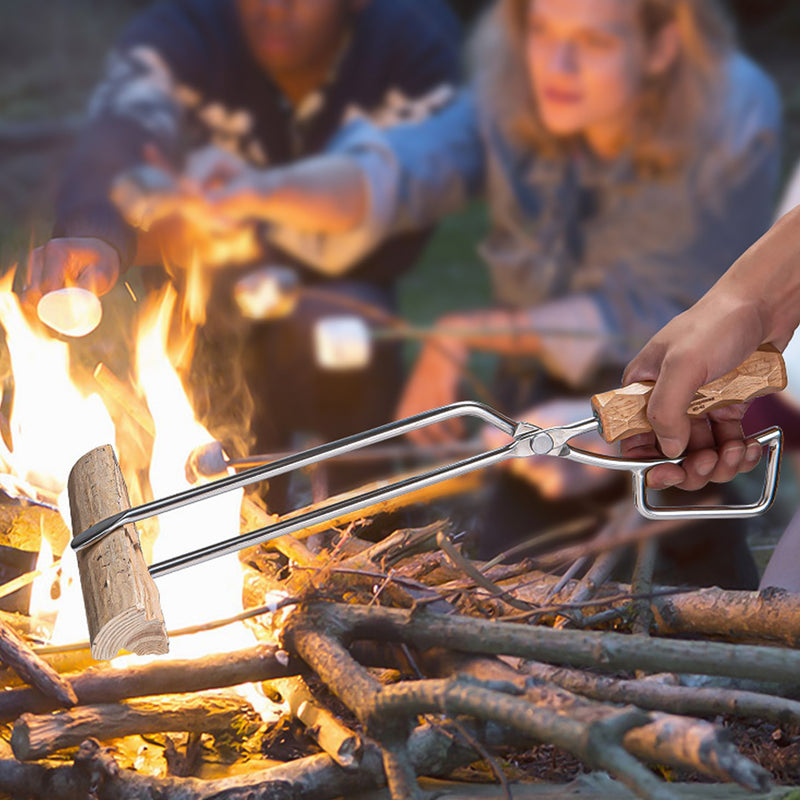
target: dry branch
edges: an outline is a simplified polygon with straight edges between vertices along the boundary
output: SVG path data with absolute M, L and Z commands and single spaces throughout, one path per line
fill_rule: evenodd
M 770 588 L 757 592 L 733 591 L 710 587 L 692 593 L 661 598 L 652 603 L 658 632 L 662 634 L 668 634 L 692 632 L 718 636 L 737 641 L 779 642 L 796 648 L 800 646 L 800 594 L 792 593 L 782 589 Z
M 750 789 L 764 788 L 768 779 L 767 773 L 739 753 L 731 743 L 726 731 L 701 721 L 672 715 L 658 714 L 649 716 L 647 723 L 629 730 L 621 740 L 624 748 L 645 762 L 689 769 L 717 780 L 736 782 Z M 499 659 L 436 651 L 425 655 L 424 664 L 438 675 L 445 674 L 466 675 L 487 684 L 503 682 L 514 687 L 535 707 L 548 709 L 589 725 L 617 711 L 611 706 L 589 702 L 571 691 L 549 685 L 541 673 L 525 668 L 525 674 Z M 615 700 L 623 705 L 632 701 L 623 696 Z M 529 677 L 537 679 L 532 685 Z
M 301 676 L 271 680 L 268 684 L 276 690 L 287 704 L 293 716 L 301 722 L 323 751 L 327 753 L 343 768 L 348 769 L 358 768 L 363 747 L 363 743 L 360 736 L 345 725 L 314 697 L 306 682 Z
M 168 641 L 158 591 L 145 563 L 135 526 L 130 524 L 118 529 L 76 554 L 90 635 L 92 654 L 97 660 L 108 660 L 124 649 L 139 655 L 168 653 Z M 91 450 L 75 464 L 69 476 L 68 487 L 73 533 L 77 534 L 94 524 L 130 507 L 127 490 L 113 448 L 109 445 Z
M 770 784 L 770 778 L 765 770 L 739 753 L 726 730 L 704 721 L 658 713 L 648 725 L 632 729 L 625 735 L 624 746 L 629 752 L 651 763 L 660 763 L 696 769 L 698 764 L 702 764 L 702 773 L 725 782 L 731 780 L 752 791 L 767 791 Z
M 384 569 L 400 559 L 408 557 L 421 547 L 434 540 L 439 533 L 449 528 L 449 523 L 440 520 L 418 529 L 400 529 L 384 539 L 337 563 L 337 568 L 361 569 L 368 570 L 377 566 Z
M 24 714 L 14 725 L 11 740 L 14 756 L 23 761 L 40 759 L 54 752 L 76 746 L 90 736 L 103 740 L 159 732 L 213 732 L 229 729 L 244 719 L 251 723 L 253 730 L 257 729 L 259 721 L 250 704 L 241 697 L 217 692 L 205 692 L 188 695 L 166 695 L 148 699 L 78 707 L 71 710 L 45 715 Z
M 344 771 L 326 754 L 302 758 L 277 767 L 220 780 L 204 781 L 192 778 L 155 778 L 120 769 L 110 754 L 102 749 L 95 740 L 88 740 L 82 744 L 74 766 L 54 767 L 20 762 L 13 759 L 0 760 L 0 790 L 16 796 L 32 797 L 38 800 L 85 800 L 90 796 L 99 800 L 259 800 L 332 800 L 339 797 L 351 797 L 358 791 L 383 786 L 385 782 L 381 752 L 375 745 L 367 743 L 360 769 L 356 772 Z M 421 725 L 409 737 L 407 749 L 416 772 L 436 776 L 448 775 L 454 768 L 468 763 L 475 757 L 471 751 L 457 744 L 454 737 L 443 728 Z
M 800 652 L 776 648 L 700 641 L 677 641 L 653 638 L 644 648 L 637 638 L 615 633 L 561 630 L 459 617 L 401 610 L 316 603 L 303 607 L 303 613 L 323 620 L 329 629 L 348 637 L 398 641 L 422 648 L 443 647 L 470 652 L 511 655 L 576 666 L 594 666 L 606 670 L 641 669 L 650 672 L 670 671 L 747 678 L 757 675 L 763 680 L 792 684 L 800 672 Z
M 757 592 L 727 590 L 711 587 L 688 592 L 682 591 L 652 597 L 651 605 L 654 615 L 654 632 L 664 635 L 689 634 L 713 636 L 733 641 L 786 644 L 792 647 L 800 647 L 800 594 L 772 588 Z M 513 592 L 514 596 L 533 605 L 549 603 L 548 592 L 559 580 L 556 576 L 532 569 L 525 572 L 520 580 L 519 575 L 509 578 L 495 578 L 505 591 Z M 631 592 L 630 585 L 608 582 L 603 589 L 610 594 L 626 594 Z M 436 588 L 443 593 L 467 587 L 467 582 L 462 581 Z M 564 588 L 561 597 L 567 595 L 578 582 L 569 581 Z M 654 592 L 668 591 L 670 587 L 654 587 Z
M 280 648 L 266 645 L 260 645 L 231 653 L 216 654 L 198 659 L 187 659 L 164 661 L 129 667 L 124 669 L 98 668 L 72 675 L 62 676 L 74 690 L 80 704 L 91 704 L 115 702 L 129 698 L 170 693 L 193 692 L 297 674 L 299 668 L 296 662 L 287 658 L 276 658 Z M 0 692 L 0 721 L 9 721 L 26 712 L 41 713 L 55 709 L 57 705 L 52 699 L 30 687 Z
M 61 706 L 71 706 L 77 703 L 78 699 L 69 683 L 56 672 L 53 668 L 34 652 L 14 630 L 4 622 L 0 621 L 0 660 L 11 668 L 24 680 Z
M 524 671 L 536 678 L 556 685 L 568 690 L 596 700 L 617 703 L 631 703 L 641 708 L 666 711 L 676 714 L 708 716 L 726 715 L 745 719 L 764 720 L 780 725 L 800 725 L 800 702 L 750 691 L 718 688 L 698 688 L 668 685 L 645 680 L 625 680 L 593 674 L 579 670 L 554 666 L 530 661 L 525 664 Z
M 629 729 L 649 722 L 646 713 L 631 708 L 613 709 L 573 698 L 569 702 L 571 715 L 542 702 L 543 697 L 519 699 L 495 690 L 498 681 L 488 683 L 492 689 L 473 681 L 447 679 L 409 682 L 383 688 L 344 648 L 334 636 L 370 634 L 357 626 L 335 625 L 338 614 L 324 613 L 319 603 L 291 613 L 283 631 L 287 643 L 319 676 L 328 687 L 359 717 L 368 734 L 389 745 L 384 752 L 387 775 L 393 779 L 393 797 L 414 797 L 397 745 L 397 728 L 403 721 L 423 713 L 466 714 L 480 720 L 490 720 L 511 728 L 540 742 L 552 742 L 572 752 L 586 762 L 609 771 L 645 798 L 668 798 L 676 796 L 624 749 L 620 741 Z M 359 609 L 378 615 L 385 624 L 384 609 Z M 519 691 L 518 687 L 503 682 L 503 690 Z M 338 612 L 343 606 L 327 606 Z M 464 619 L 467 623 L 479 621 Z
M 405 716 L 427 713 L 463 714 L 479 719 L 490 720 L 519 732 L 539 742 L 551 743 L 576 755 L 587 764 L 606 770 L 643 797 L 653 799 L 678 797 L 622 748 L 621 739 L 630 731 L 646 723 L 648 718 L 644 713 L 633 709 L 602 709 L 591 722 L 585 715 L 579 720 L 521 698 L 487 688 L 473 681 L 446 679 L 408 682 L 386 688 L 374 698 L 373 714 L 384 717 Z

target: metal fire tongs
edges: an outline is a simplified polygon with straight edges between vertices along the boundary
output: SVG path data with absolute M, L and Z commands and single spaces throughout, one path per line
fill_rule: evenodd
M 268 526 L 156 563 L 148 569 L 154 578 L 315 525 L 460 475 L 514 458 L 534 456 L 555 456 L 587 465 L 632 473 L 634 506 L 647 519 L 726 517 L 748 517 L 763 513 L 773 502 L 779 475 L 782 433 L 777 426 L 752 437 L 768 449 L 765 481 L 760 498 L 754 503 L 737 506 L 700 506 L 654 507 L 648 500 L 645 478 L 647 470 L 662 464 L 680 464 L 683 458 L 646 460 L 626 459 L 596 454 L 573 447 L 569 442 L 581 434 L 598 431 L 610 442 L 650 430 L 645 413 L 651 385 L 636 384 L 592 397 L 593 416 L 580 422 L 543 429 L 531 423 L 514 420 L 479 402 L 460 402 L 308 450 L 118 513 L 78 533 L 71 542 L 75 550 L 86 548 L 119 527 L 293 471 L 453 418 L 472 417 L 492 426 L 511 437 L 510 443 L 346 499 L 336 500 L 300 514 L 290 515 Z M 729 374 L 700 389 L 688 412 L 698 416 L 712 409 L 783 389 L 786 384 L 785 366 L 777 350 L 763 348 Z

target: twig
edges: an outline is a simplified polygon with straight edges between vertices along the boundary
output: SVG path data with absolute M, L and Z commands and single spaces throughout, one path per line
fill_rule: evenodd
M 658 553 L 658 543 L 654 540 L 649 540 L 638 544 L 637 558 L 631 584 L 631 589 L 634 594 L 645 595 L 652 593 L 653 575 Z M 634 603 L 632 633 L 648 635 L 653 625 L 653 613 L 649 600 L 639 600 Z
M 523 622 L 543 616 L 547 616 L 575 609 L 601 606 L 614 603 L 641 600 L 650 600 L 660 596 L 670 596 L 683 592 L 689 593 L 695 590 L 687 589 L 671 588 L 656 591 L 644 596 L 640 596 L 629 593 L 622 593 L 614 595 L 573 602 L 556 603 L 549 606 L 545 606 L 519 614 L 497 617 L 498 621 L 515 622 Z M 620 612 L 620 609 L 611 609 L 602 613 L 606 614 L 610 611 Z
M 529 604 L 521 602 L 490 580 L 476 568 L 474 564 L 457 550 L 444 533 L 440 532 L 437 536 L 437 543 L 455 567 L 460 569 L 478 585 L 485 589 L 496 597 L 501 596 L 508 605 L 521 610 L 525 610 L 530 608 Z
M 527 661 L 523 670 L 539 679 L 599 701 L 631 703 L 641 708 L 665 711 L 675 714 L 697 715 L 711 717 L 723 715 L 746 719 L 765 720 L 778 725 L 800 725 L 800 702 L 755 692 L 730 689 L 674 686 L 639 680 L 623 680 L 568 668 L 549 665 L 534 661 Z
M 597 521 L 597 516 L 587 516 L 558 525 L 540 534 L 534 535 L 522 542 L 504 551 L 484 564 L 484 569 L 487 570 L 501 563 L 507 559 L 518 555 L 523 552 L 537 547 L 541 547 L 569 536 L 576 535 L 584 530 Z

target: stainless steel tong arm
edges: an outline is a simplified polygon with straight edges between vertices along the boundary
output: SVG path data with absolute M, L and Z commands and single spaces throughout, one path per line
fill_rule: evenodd
M 634 502 L 645 517 L 656 518 L 669 514 L 676 516 L 749 516 L 762 511 L 772 500 L 777 479 L 780 451 L 780 430 L 759 434 L 758 441 L 771 447 L 765 491 L 758 503 L 726 513 L 727 509 L 677 509 L 662 511 L 646 504 L 645 473 L 652 467 L 668 463 L 680 463 L 682 459 L 634 460 L 601 455 L 571 447 L 568 443 L 572 438 L 597 428 L 597 421 L 593 418 L 569 425 L 543 429 L 526 422 L 517 422 L 481 403 L 469 401 L 450 405 L 395 422 L 293 455 L 123 511 L 99 522 L 76 535 L 71 544 L 74 550 L 81 550 L 123 525 L 135 522 L 277 476 L 453 418 L 468 417 L 479 419 L 512 438 L 507 444 L 354 496 L 327 503 L 302 513 L 292 513 L 272 524 L 154 564 L 149 569 L 154 578 L 334 519 L 410 492 L 513 458 L 537 455 L 554 455 L 584 464 L 634 473 Z

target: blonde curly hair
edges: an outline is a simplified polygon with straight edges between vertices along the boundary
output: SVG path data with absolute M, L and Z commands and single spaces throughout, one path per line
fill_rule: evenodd
M 659 174 L 679 168 L 705 145 L 720 108 L 721 86 L 724 80 L 723 64 L 736 46 L 730 19 L 717 0 L 638 0 L 643 34 L 650 40 L 666 25 L 675 22 L 679 34 L 680 46 L 678 57 L 664 74 L 648 79 L 641 92 L 632 148 L 635 163 L 640 173 Z M 564 142 L 548 131 L 541 120 L 530 83 L 525 54 L 526 24 L 531 0 L 498 0 L 478 25 L 470 49 L 470 58 L 480 104 L 507 136 L 521 146 L 546 154 L 557 154 L 564 146 Z

